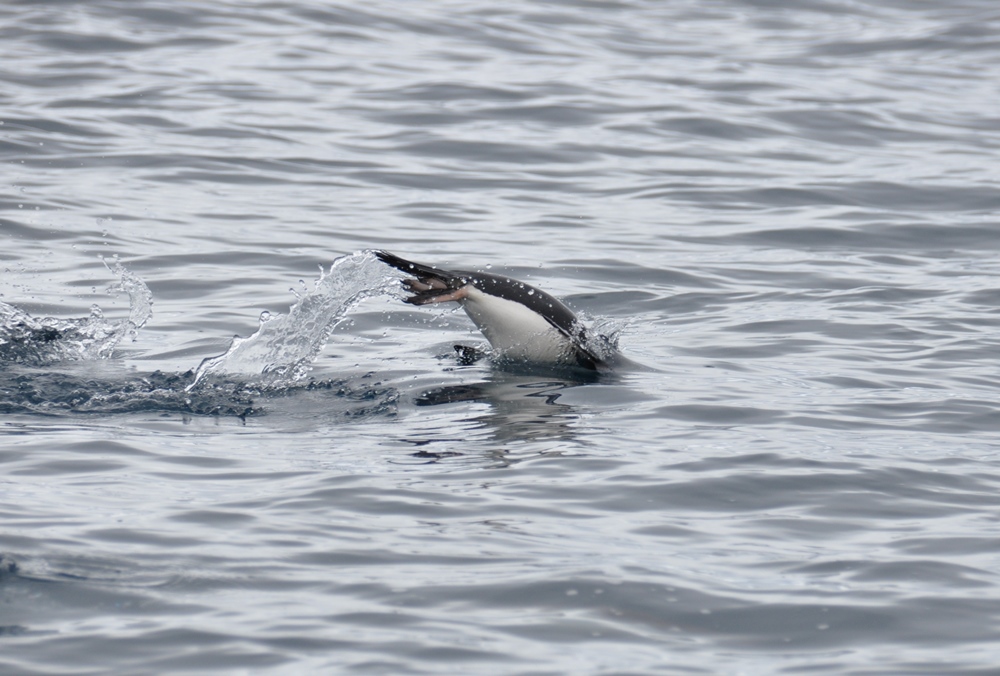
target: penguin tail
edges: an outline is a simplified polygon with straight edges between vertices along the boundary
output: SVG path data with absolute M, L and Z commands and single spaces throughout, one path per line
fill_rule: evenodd
M 420 280 L 412 279 L 403 280 L 403 285 L 413 292 L 412 296 L 405 298 L 404 302 L 415 305 L 422 305 L 454 301 L 460 301 L 466 298 L 469 290 L 464 286 L 457 289 L 450 288 L 435 279 L 432 284 L 426 284 Z
M 373 252 L 377 258 L 388 265 L 406 273 L 410 274 L 419 279 L 436 279 L 446 282 L 454 276 L 449 273 L 436 268 L 409 261 L 386 251 L 377 250 Z
M 414 278 L 402 280 L 403 285 L 414 294 L 403 300 L 409 304 L 418 305 L 462 300 L 467 294 L 465 283 L 453 274 L 446 271 L 407 260 L 385 251 L 374 251 L 375 256 L 384 263 L 405 273 L 413 275 Z

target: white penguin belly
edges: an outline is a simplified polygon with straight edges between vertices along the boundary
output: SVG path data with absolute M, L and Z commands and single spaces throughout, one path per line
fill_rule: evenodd
M 506 358 L 542 362 L 555 362 L 567 359 L 574 347 L 567 337 L 555 328 L 543 317 L 519 303 L 487 294 L 470 285 L 466 289 L 465 297 L 461 302 L 464 309 L 496 351 Z

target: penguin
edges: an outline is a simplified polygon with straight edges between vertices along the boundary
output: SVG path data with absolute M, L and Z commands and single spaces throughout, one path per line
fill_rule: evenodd
M 586 329 L 569 308 L 548 293 L 517 280 L 484 272 L 449 271 L 409 261 L 385 251 L 373 251 L 376 257 L 388 265 L 414 277 L 401 282 L 413 294 L 403 301 L 419 306 L 435 303 L 458 302 L 490 343 L 497 355 L 504 361 L 576 366 L 591 370 L 603 370 L 607 363 L 589 347 Z M 468 357 L 467 348 L 455 346 L 463 357 Z

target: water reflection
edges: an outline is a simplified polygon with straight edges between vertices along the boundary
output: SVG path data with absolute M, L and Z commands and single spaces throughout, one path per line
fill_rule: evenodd
M 572 440 L 576 434 L 573 423 L 579 418 L 572 407 L 559 402 L 562 390 L 580 385 L 580 380 L 549 379 L 498 372 L 479 382 L 444 386 L 424 391 L 414 400 L 417 406 L 425 407 L 464 402 L 474 402 L 488 405 L 485 411 L 479 408 L 465 422 L 476 428 L 488 430 L 488 439 L 500 442 L 552 440 Z M 428 458 L 434 455 L 423 451 Z

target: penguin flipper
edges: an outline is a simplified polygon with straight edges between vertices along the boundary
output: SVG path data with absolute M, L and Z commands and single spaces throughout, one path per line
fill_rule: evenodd
M 456 352 L 457 359 L 459 364 L 467 366 L 475 363 L 486 357 L 488 353 L 481 349 L 467 345 L 455 344 L 453 347 Z

